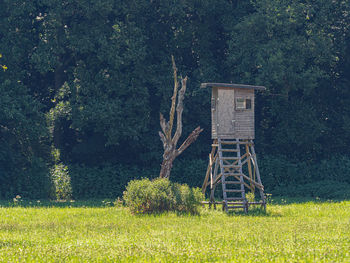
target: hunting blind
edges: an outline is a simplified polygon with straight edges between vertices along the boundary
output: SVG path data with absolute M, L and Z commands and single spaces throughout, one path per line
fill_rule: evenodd
M 246 213 L 250 205 L 260 205 L 265 208 L 266 204 L 263 186 L 261 180 L 254 147 L 253 139 L 255 138 L 254 119 L 254 103 L 255 99 L 254 94 L 254 90 L 265 90 L 266 88 L 262 86 L 255 86 L 238 84 L 216 83 L 202 83 L 200 88 L 211 88 L 212 92 L 211 102 L 212 136 L 213 141 L 211 153 L 209 155 L 209 163 L 205 179 L 202 188 L 203 194 L 210 185 L 210 199 L 209 204 L 215 207 L 217 203 L 222 203 L 225 210 L 237 208 L 243 208 Z M 222 202 L 216 202 L 214 195 L 217 184 L 222 186 Z M 260 201 L 256 201 L 254 198 L 256 190 L 260 196 Z M 248 199 L 246 195 L 247 190 L 252 193 Z

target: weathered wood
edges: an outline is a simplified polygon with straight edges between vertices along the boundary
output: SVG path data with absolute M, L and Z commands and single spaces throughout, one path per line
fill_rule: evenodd
M 225 152 L 237 152 L 237 149 L 223 149 L 220 151 Z
M 226 189 L 225 179 L 224 172 L 222 156 L 221 140 L 219 137 L 218 142 L 218 149 L 219 159 L 221 171 L 221 180 L 223 193 L 223 197 L 224 201 L 223 208 L 226 212 L 227 210 L 227 195 L 225 191 Z
M 202 87 L 212 87 L 211 111 L 212 123 L 212 139 L 218 139 L 218 142 L 214 142 L 212 146 L 218 147 L 218 158 L 215 165 L 219 164 L 221 173 L 217 174 L 211 181 L 213 188 L 220 182 L 223 190 L 223 207 L 226 211 L 231 208 L 229 198 L 237 198 L 226 194 L 233 193 L 241 193 L 242 203 L 237 204 L 247 212 L 249 203 L 245 197 L 245 191 L 248 189 L 255 193 L 255 188 L 259 189 L 260 195 L 265 205 L 263 192 L 264 188 L 261 182 L 260 175 L 257 165 L 256 157 L 254 149 L 250 151 L 250 148 L 254 148 L 253 140 L 255 135 L 254 124 L 255 99 L 254 94 L 255 87 L 235 84 L 209 83 L 203 83 Z M 243 173 L 243 166 L 247 164 L 248 176 Z M 235 185 L 239 185 L 240 189 L 234 189 Z M 231 184 L 231 189 L 225 186 Z M 263 89 L 263 87 L 259 87 L 256 89 Z
M 221 87 L 232 88 L 249 89 L 262 90 L 266 90 L 266 87 L 262 86 L 250 85 L 241 84 L 223 83 L 202 83 L 200 87 L 202 88 L 213 87 Z
M 228 189 L 224 190 L 227 192 L 236 193 L 240 193 L 244 191 L 244 190 L 229 189 Z
M 226 184 L 241 184 L 241 182 L 239 181 L 226 181 Z
M 169 178 L 173 164 L 173 162 L 177 156 L 179 156 L 189 145 L 195 141 L 203 129 L 198 127 L 192 132 L 178 149 L 176 149 L 178 141 L 181 136 L 182 132 L 182 119 L 183 105 L 184 95 L 186 91 L 187 77 L 181 79 L 181 88 L 179 92 L 178 91 L 179 84 L 178 83 L 177 70 L 173 56 L 172 55 L 172 59 L 174 82 L 174 89 L 172 99 L 171 107 L 169 115 L 169 122 L 166 122 L 164 116 L 160 113 L 160 124 L 162 131 L 159 131 L 159 135 L 162 142 L 164 151 L 162 165 L 161 163 L 160 177 L 165 178 Z M 174 135 L 172 138 L 172 131 L 174 119 L 175 111 L 176 97 L 177 99 L 177 107 L 176 105 L 177 121 L 176 130 Z
M 240 140 L 236 139 L 237 145 L 237 149 L 239 150 L 237 154 L 237 157 L 239 157 L 238 161 L 238 165 L 240 174 L 241 190 L 241 197 L 244 202 L 244 210 L 246 214 L 248 211 L 247 201 L 245 195 L 244 183 L 243 176 L 243 172 L 241 160 L 241 156 L 240 149 L 239 141 Z
M 255 169 L 257 178 L 257 182 L 258 181 L 260 185 L 262 185 L 262 181 L 261 181 L 259 169 L 257 164 L 257 160 L 255 152 L 254 145 L 252 145 L 251 148 L 251 150 L 253 158 L 255 165 Z M 264 203 L 264 208 L 266 208 L 266 203 L 265 196 L 263 192 L 263 188 L 264 190 L 263 186 L 262 188 L 258 188 L 260 189 L 259 194 L 260 192 L 260 196 Z
M 245 200 L 245 198 L 241 197 L 227 197 L 226 199 L 227 201 L 240 200 Z
M 247 162 L 249 176 L 251 180 L 251 181 L 255 181 L 255 178 L 253 178 L 252 167 L 251 168 L 250 156 L 249 159 L 247 157 L 248 163 Z M 247 145 L 245 146 L 246 150 L 246 154 L 249 155 L 250 155 L 249 146 Z M 255 191 L 255 185 L 251 183 L 251 187 L 253 194 Z
M 212 91 L 212 138 L 233 139 L 237 138 L 244 139 L 254 139 L 255 134 L 254 129 L 254 89 L 247 89 L 236 87 L 233 89 L 217 86 L 213 86 Z M 234 106 L 238 97 L 245 101 L 250 100 L 251 108 L 239 110 Z

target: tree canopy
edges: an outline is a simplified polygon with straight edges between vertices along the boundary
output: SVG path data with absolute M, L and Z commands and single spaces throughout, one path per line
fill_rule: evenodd
M 82 0 L 61 1 L 47 0 L 2 0 L 0 4 L 0 64 L 8 70 L 0 70 L 0 139 L 2 147 L 0 151 L 0 195 L 4 197 L 7 188 L 20 189 L 28 187 L 28 182 L 45 180 L 45 172 L 54 162 L 52 155 L 53 149 L 58 149 L 60 162 L 91 166 L 106 164 L 121 164 L 152 168 L 159 168 L 163 148 L 158 138 L 159 112 L 169 112 L 169 96 L 172 92 L 171 53 L 175 55 L 179 71 L 189 77 L 183 121 L 185 134 L 189 134 L 197 125 L 203 127 L 205 131 L 182 158 L 205 159 L 210 147 L 210 92 L 199 88 L 201 82 L 230 82 L 266 86 L 268 91 L 258 94 L 256 128 L 258 153 L 281 155 L 293 160 L 309 160 L 326 159 L 337 153 L 350 154 L 350 120 L 349 5 L 347 1 L 256 0 L 248 1 L 230 0 L 132 1 L 106 0 L 102 1 Z M 32 179 L 35 174 L 42 179 Z

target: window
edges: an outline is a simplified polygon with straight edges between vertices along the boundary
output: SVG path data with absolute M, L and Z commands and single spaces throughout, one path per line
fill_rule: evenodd
M 245 109 L 245 99 L 243 98 L 236 98 L 236 110 L 241 110 Z
M 241 98 L 236 98 L 236 102 L 235 109 L 238 110 L 247 110 L 252 109 L 252 101 L 251 99 Z
M 246 105 L 245 109 L 251 109 L 252 107 L 252 103 L 251 99 L 246 99 L 245 102 L 246 100 Z

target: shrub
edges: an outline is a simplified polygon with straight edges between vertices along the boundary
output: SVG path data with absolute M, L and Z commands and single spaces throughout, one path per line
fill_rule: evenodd
M 71 199 L 72 195 L 71 179 L 68 171 L 68 167 L 62 164 L 56 164 L 51 170 L 51 178 L 52 176 L 53 183 L 55 190 L 56 198 L 62 200 L 66 200 Z
M 170 182 L 168 179 L 157 178 L 152 181 L 148 179 L 134 180 L 130 181 L 127 186 L 123 197 L 127 205 L 133 213 L 154 213 L 168 211 L 176 211 L 188 213 L 198 213 L 198 208 L 203 197 L 199 189 L 197 188 L 191 188 L 187 185 Z

